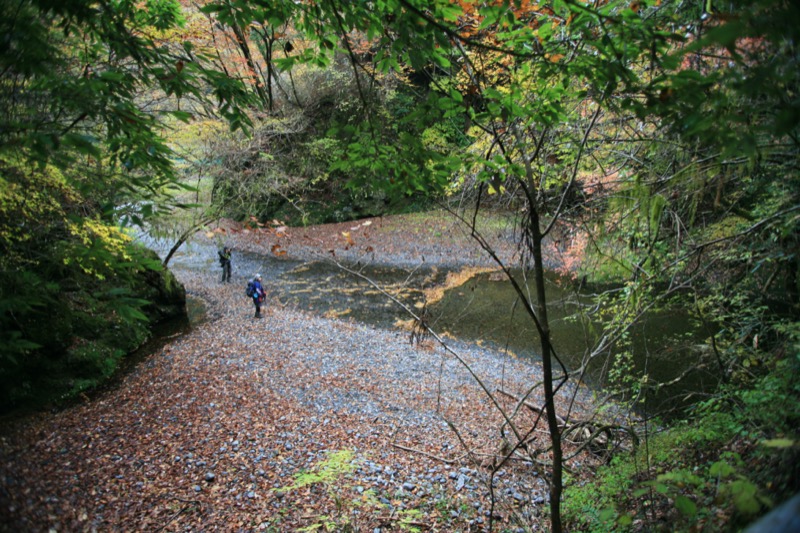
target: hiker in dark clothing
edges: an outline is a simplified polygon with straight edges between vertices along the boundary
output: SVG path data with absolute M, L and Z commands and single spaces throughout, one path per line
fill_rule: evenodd
M 223 250 L 218 252 L 220 264 L 223 270 L 222 275 L 222 282 L 230 282 L 231 274 L 231 268 L 232 250 L 227 246 L 223 248 Z
M 265 292 L 261 283 L 262 279 L 260 274 L 256 274 L 253 280 L 253 296 L 252 296 L 255 307 L 255 318 L 262 318 L 261 311 L 261 305 L 265 298 Z

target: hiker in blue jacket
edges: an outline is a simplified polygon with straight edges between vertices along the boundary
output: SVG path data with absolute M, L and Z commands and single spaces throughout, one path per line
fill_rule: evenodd
M 253 280 L 253 296 L 252 296 L 255 307 L 255 318 L 262 318 L 261 311 L 261 305 L 265 298 L 265 292 L 261 283 L 262 279 L 260 274 L 256 274 Z

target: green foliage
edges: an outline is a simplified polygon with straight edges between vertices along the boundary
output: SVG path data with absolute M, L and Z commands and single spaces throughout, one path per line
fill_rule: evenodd
M 151 300 L 166 303 L 169 294 L 180 294 L 174 305 L 182 307 L 182 288 L 157 285 L 163 277 L 158 259 L 133 245 L 129 237 L 97 216 L 79 216 L 92 210 L 58 170 L 52 166 L 30 167 L 9 161 L 2 161 L 4 187 L 0 191 L 0 310 L 0 410 L 64 399 L 96 385 L 113 374 L 122 356 L 139 346 L 148 335 L 148 321 L 163 317 L 149 305 Z
M 163 274 L 158 259 L 138 249 L 118 227 L 118 222 L 142 224 L 170 205 L 174 192 L 185 189 L 173 167 L 173 153 L 163 137 L 166 122 L 191 119 L 194 114 L 169 105 L 179 99 L 190 100 L 192 112 L 210 108 L 229 120 L 234 129 L 250 124 L 241 107 L 251 101 L 243 84 L 212 68 L 210 58 L 189 44 L 163 38 L 185 21 L 180 3 L 172 0 L 106 2 L 100 9 L 78 1 L 57 2 L 28 0 L 0 6 L 0 31 L 6 37 L 0 51 L 0 196 L 0 369 L 0 408 L 5 409 L 35 400 L 52 401 L 96 385 L 111 374 L 122 356 L 146 339 L 149 322 L 182 307 L 183 289 Z
M 102 279 L 83 270 L 79 264 L 64 265 L 64 256 L 58 254 L 38 263 L 38 267 L 51 273 L 46 282 L 28 270 L 15 275 L 3 272 L 0 285 L 0 307 L 11 310 L 0 321 L 0 351 L 3 355 L 0 359 L 0 411 L 25 407 L 35 407 L 45 403 L 62 401 L 100 384 L 115 373 L 123 357 L 142 344 L 149 335 L 149 322 L 179 312 L 183 307 L 182 287 L 173 287 L 172 291 L 149 283 L 162 279 L 163 273 L 158 271 L 147 273 L 141 268 L 124 267 L 115 259 L 116 274 L 113 278 Z M 144 252 L 130 247 L 131 259 L 122 263 L 133 261 Z
M 728 506 L 745 520 L 754 518 L 762 509 L 772 507 L 771 501 L 760 493 L 759 488 L 741 472 L 744 464 L 738 454 L 727 452 L 722 454 L 720 460 L 713 462 L 704 472 L 695 468 L 693 472 L 685 469 L 677 469 L 658 475 L 655 480 L 643 482 L 643 487 L 633 492 L 634 497 L 639 498 L 646 495 L 670 498 L 682 518 L 675 526 L 680 529 L 687 529 L 699 521 L 709 520 L 722 509 L 728 511 Z
M 176 0 L 147 0 L 143 10 L 136 13 L 137 17 L 143 25 L 152 27 L 159 30 L 166 30 L 184 25 L 185 19 L 181 11 L 181 4 Z
M 782 359 L 770 365 L 774 368 L 762 371 L 762 376 L 743 375 L 735 381 L 722 387 L 719 393 L 709 400 L 698 404 L 698 413 L 709 416 L 720 414 L 729 424 L 729 430 L 746 437 L 755 438 L 778 435 L 794 435 L 800 425 L 800 383 L 795 377 L 800 369 L 800 354 L 796 353 L 792 358 Z
M 294 483 L 290 485 L 277 490 L 281 492 L 286 492 L 306 487 L 310 485 L 318 484 L 329 485 L 336 483 L 342 477 L 352 472 L 356 467 L 354 460 L 354 453 L 349 450 L 340 450 L 332 453 L 312 471 L 308 471 L 302 472 L 296 475 Z
M 303 489 L 314 491 L 317 488 L 321 488 L 335 505 L 336 513 L 315 516 L 313 522 L 298 531 L 360 531 L 357 517 L 361 515 L 368 516 L 370 511 L 382 512 L 387 504 L 382 503 L 372 490 L 360 490 L 356 493 L 355 487 L 349 482 L 350 474 L 359 467 L 359 461 L 355 459 L 355 453 L 349 450 L 338 450 L 330 453 L 328 457 L 311 469 L 296 474 L 293 483 L 275 490 L 280 493 Z M 417 532 L 421 529 L 414 524 L 423 516 L 423 510 L 411 508 L 392 508 L 393 526 L 402 531 Z M 444 511 L 452 502 L 441 498 L 436 505 Z M 465 512 L 473 511 L 470 507 Z M 443 512 L 443 517 L 449 513 Z
M 451 172 L 452 152 L 465 137 L 450 122 L 437 122 L 438 113 L 420 121 L 421 113 L 410 114 L 420 99 L 403 90 L 371 91 L 361 100 L 352 71 L 336 67 L 325 70 L 305 68 L 293 75 L 300 99 L 314 102 L 307 110 L 285 109 L 283 117 L 271 117 L 256 123 L 253 138 L 233 137 L 215 150 L 219 158 L 214 170 L 214 198 L 228 216 L 239 219 L 255 216 L 262 219 L 278 219 L 287 223 L 301 225 L 328 222 L 338 222 L 404 210 L 410 204 L 437 197 L 443 191 Z M 379 117 L 372 121 L 362 122 L 359 117 Z
M 133 246 L 129 237 L 99 217 L 85 216 L 92 210 L 58 170 L 51 166 L 27 167 L 12 160 L 2 161 L 4 187 L 0 191 L 0 248 L 2 255 L 0 262 L 0 359 L 0 409 L 4 410 L 21 406 L 62 400 L 97 385 L 112 375 L 122 356 L 137 347 L 147 336 L 147 322 L 162 317 L 149 308 L 148 298 L 162 301 L 169 290 L 150 286 L 146 280 L 149 271 L 159 278 L 160 263 L 147 253 Z
M 800 360 L 795 356 L 793 360 L 780 360 L 772 371 L 745 385 L 741 383 L 727 385 L 712 399 L 699 405 L 693 419 L 680 423 L 649 437 L 647 443 L 632 455 L 615 457 L 611 464 L 598 470 L 596 479 L 585 486 L 571 486 L 565 496 L 565 512 L 569 520 L 587 531 L 606 531 L 625 530 L 630 518 L 652 520 L 657 515 L 670 517 L 673 530 L 685 531 L 704 525 L 715 529 L 714 522 L 721 517 L 733 523 L 745 524 L 777 502 L 792 494 L 796 467 L 790 467 L 798 438 L 797 430 L 800 413 L 800 387 L 795 376 L 800 367 Z M 736 451 L 729 451 L 732 442 L 762 443 L 760 447 L 744 444 Z
M 301 472 L 295 476 L 295 481 L 291 485 L 275 490 L 279 492 L 287 492 L 320 484 L 337 504 L 338 515 L 334 516 L 323 515 L 317 516 L 314 522 L 299 531 L 355 531 L 348 515 L 352 506 L 358 507 L 363 503 L 358 500 L 348 500 L 346 494 L 352 489 L 345 481 L 348 475 L 357 468 L 353 452 L 349 450 L 339 450 L 332 453 L 312 470 Z M 377 503 L 372 500 L 371 504 Z M 366 501 L 370 501 L 369 496 Z

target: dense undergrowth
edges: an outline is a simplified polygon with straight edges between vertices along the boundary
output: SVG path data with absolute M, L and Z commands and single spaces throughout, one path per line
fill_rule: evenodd
M 603 532 L 610 531 L 737 531 L 800 490 L 800 473 L 797 428 L 800 423 L 800 388 L 795 377 L 800 367 L 800 359 L 795 352 L 763 371 L 759 377 L 725 385 L 709 399 L 696 405 L 683 419 L 666 426 L 649 423 L 640 446 L 633 453 L 615 456 L 608 464 L 598 469 L 592 481 L 571 483 L 564 497 L 565 514 L 572 530 Z
M 6 351 L 0 361 L 0 412 L 34 408 L 66 402 L 105 383 L 119 368 L 124 359 L 150 337 L 153 323 L 182 314 L 184 307 L 184 290 L 170 272 L 152 267 L 159 264 L 157 258 L 143 251 L 136 251 L 148 260 L 152 268 L 140 267 L 126 275 L 100 281 L 70 270 L 61 277 L 48 277 L 46 282 L 34 278 L 31 272 L 12 289 L 6 284 L 2 294 L 4 303 L 14 299 L 24 299 L 29 305 L 18 309 L 3 325 L 6 342 L 14 342 L 15 351 Z
M 53 167 L 36 170 L 6 162 L 0 192 L 0 240 L 0 380 L 0 412 L 39 407 L 56 402 L 63 402 L 100 385 L 113 375 L 124 358 L 148 338 L 153 323 L 184 313 L 185 291 L 171 273 L 163 268 L 157 255 L 137 244 L 121 230 L 103 218 L 96 205 L 81 197 Z M 34 193 L 43 183 L 47 188 Z

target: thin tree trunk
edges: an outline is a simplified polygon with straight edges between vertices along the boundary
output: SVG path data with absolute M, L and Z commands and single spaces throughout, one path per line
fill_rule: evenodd
M 237 23 L 233 23 L 231 27 L 238 42 L 238 45 L 246 61 L 246 63 L 252 74 L 255 85 L 255 90 L 262 102 L 270 106 L 270 103 L 264 90 L 258 71 L 254 62 L 243 30 Z
M 561 442 L 561 437 L 555 405 L 553 378 L 552 349 L 547 311 L 547 306 L 542 249 L 542 236 L 538 211 L 531 205 L 530 213 L 531 249 L 534 271 L 534 282 L 537 294 L 537 314 L 540 325 L 541 349 L 546 415 L 550 437 L 552 442 L 552 475 L 550 501 L 551 525 L 551 530 L 556 533 L 562 532 L 562 528 L 560 507 L 563 484 L 563 456 Z
M 166 268 L 168 266 L 169 262 L 173 256 L 186 240 L 195 233 L 202 227 L 216 219 L 218 217 L 210 217 L 204 218 L 191 226 L 180 235 L 175 243 L 169 251 L 161 264 Z

